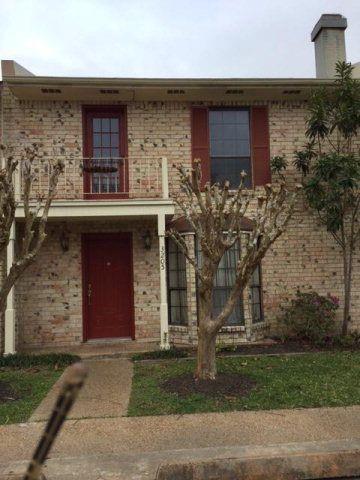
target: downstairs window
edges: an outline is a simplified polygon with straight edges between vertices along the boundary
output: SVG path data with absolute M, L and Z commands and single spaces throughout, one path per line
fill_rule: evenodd
M 186 260 L 184 254 L 173 240 L 169 238 L 167 241 L 167 272 L 168 294 L 169 325 L 187 325 L 188 321 L 187 302 L 186 268 Z

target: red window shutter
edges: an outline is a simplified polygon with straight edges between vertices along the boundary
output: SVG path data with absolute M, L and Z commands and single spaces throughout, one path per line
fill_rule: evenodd
M 254 186 L 264 185 L 271 182 L 270 158 L 269 133 L 268 110 L 266 106 L 255 106 L 251 108 L 251 139 L 252 161 L 253 178 Z
M 201 184 L 202 188 L 208 182 L 210 182 L 210 156 L 209 133 L 208 108 L 204 107 L 192 107 L 191 118 L 191 130 L 192 152 L 192 160 L 199 159 L 201 160 L 202 175 Z
M 120 139 L 121 145 L 120 143 L 121 155 L 123 157 L 128 157 L 128 143 L 127 122 L 127 106 L 125 105 L 121 107 L 121 119 L 120 126 L 121 130 L 120 133 L 121 137 Z

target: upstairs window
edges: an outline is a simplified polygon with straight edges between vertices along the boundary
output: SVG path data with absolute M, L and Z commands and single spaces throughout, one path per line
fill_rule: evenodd
M 95 193 L 114 193 L 119 191 L 119 175 L 118 166 L 120 159 L 120 119 L 100 115 L 92 117 L 92 155 L 93 159 L 92 163 L 94 170 L 92 177 L 92 191 Z M 98 166 L 99 172 L 95 171 Z M 103 172 L 100 170 L 106 170 Z
M 127 139 L 126 128 L 126 112 L 124 107 L 95 107 L 84 107 L 84 116 L 85 120 L 84 131 L 84 172 L 85 170 L 84 180 L 85 194 L 91 198 L 92 195 L 97 196 L 102 195 L 108 198 L 118 196 L 128 191 L 128 174 L 126 154 Z
M 226 179 L 230 182 L 230 188 L 237 188 L 240 182 L 240 172 L 244 170 L 247 174 L 245 181 L 246 187 L 251 187 L 252 181 L 250 143 L 250 118 L 248 109 L 234 109 L 219 110 L 209 110 L 210 157 L 211 183 L 218 183 L 223 184 Z
M 240 174 L 243 169 L 247 174 L 244 186 L 251 187 L 261 186 L 271 182 L 269 124 L 268 110 L 267 106 L 259 106 L 231 108 L 211 108 L 204 106 L 193 106 L 191 110 L 191 136 L 192 160 L 200 159 L 202 172 L 201 185 L 202 189 L 208 183 L 218 182 L 222 184 L 225 180 L 229 180 L 231 188 L 237 188 L 240 182 Z

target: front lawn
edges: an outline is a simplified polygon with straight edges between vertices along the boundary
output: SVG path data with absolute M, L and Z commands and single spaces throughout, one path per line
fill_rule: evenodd
M 0 425 L 14 423 L 22 422 L 27 420 L 55 382 L 59 378 L 66 366 L 77 360 L 76 356 L 51 354 L 49 355 L 14 355 L 7 357 L 0 357 Z
M 333 353 L 314 353 L 292 356 L 271 356 L 223 358 L 218 358 L 218 372 L 231 376 L 239 374 L 253 386 L 247 389 L 240 389 L 238 394 L 228 392 L 212 394 L 184 391 L 180 389 L 178 393 L 174 393 L 173 383 L 178 384 L 176 378 L 194 372 L 194 360 L 171 360 L 154 363 L 135 362 L 132 391 L 128 411 L 128 416 L 176 414 L 241 410 L 256 410 L 346 406 L 360 404 L 360 352 L 337 352 Z

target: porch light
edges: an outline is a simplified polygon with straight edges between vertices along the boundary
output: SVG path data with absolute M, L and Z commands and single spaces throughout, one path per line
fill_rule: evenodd
M 63 252 L 67 252 L 69 249 L 69 236 L 65 226 L 61 230 L 59 239 L 61 248 Z
M 144 247 L 146 250 L 150 250 L 151 248 L 152 241 L 152 237 L 150 231 L 148 230 L 143 234 L 142 238 L 144 243 Z

